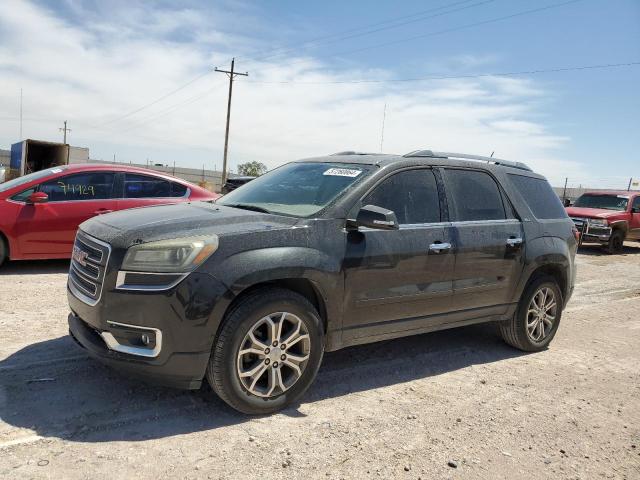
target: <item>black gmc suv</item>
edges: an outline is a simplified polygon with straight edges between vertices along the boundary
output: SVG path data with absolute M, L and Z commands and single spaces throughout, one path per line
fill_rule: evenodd
M 273 412 L 300 398 L 316 376 L 324 352 L 359 344 L 483 322 L 496 322 L 506 343 L 525 351 L 543 351 L 554 337 L 575 281 L 576 229 L 546 180 L 523 164 L 489 158 L 424 150 L 402 156 L 346 153 L 287 163 L 216 201 L 135 209 L 96 217 L 82 224 L 76 238 L 68 280 L 69 322 L 71 336 L 97 360 L 153 381 L 196 390 L 205 377 L 216 393 L 235 409 L 252 414 Z

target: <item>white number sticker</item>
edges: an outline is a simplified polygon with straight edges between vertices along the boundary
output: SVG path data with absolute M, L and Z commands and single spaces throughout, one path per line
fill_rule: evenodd
M 51 170 L 51 173 L 58 173 L 62 172 L 62 169 L 56 168 L 55 168 Z
M 357 177 L 363 171 L 355 169 L 335 168 L 330 168 L 323 173 L 323 175 L 334 176 L 353 177 Z

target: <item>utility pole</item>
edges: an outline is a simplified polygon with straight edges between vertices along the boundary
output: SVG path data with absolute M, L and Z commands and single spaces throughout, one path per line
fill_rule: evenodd
M 232 93 L 233 82 L 235 77 L 239 75 L 248 76 L 247 72 L 243 73 L 239 73 L 234 71 L 235 58 L 233 58 L 231 63 L 231 67 L 230 71 L 223 70 L 216 67 L 215 71 L 227 74 L 229 78 L 229 86 L 228 101 L 226 123 L 225 138 L 223 162 L 223 167 L 221 181 L 223 186 L 226 180 L 227 163 L 228 147 L 228 142 L 230 121 L 230 117 Z
M 565 203 L 566 199 L 566 191 L 567 187 L 568 177 L 565 177 L 565 180 L 563 192 L 563 204 Z
M 630 189 L 633 179 L 633 177 L 631 177 L 629 181 L 627 191 L 630 191 Z
M 68 129 L 67 126 L 67 120 L 64 121 L 64 126 L 63 128 L 59 128 L 59 131 L 63 131 L 64 133 L 63 139 L 64 137 L 63 143 L 66 144 L 67 142 L 67 132 L 71 132 L 71 129 Z

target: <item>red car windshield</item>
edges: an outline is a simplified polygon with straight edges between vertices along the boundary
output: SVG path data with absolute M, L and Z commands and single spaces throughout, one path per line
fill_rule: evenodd
M 573 207 L 576 207 L 602 209 L 621 211 L 625 211 L 628 204 L 628 197 L 613 195 L 584 194 L 577 199 Z
M 63 166 L 59 166 L 61 167 L 57 167 L 39 171 L 20 177 L 8 181 L 0 184 L 0 192 L 3 192 L 18 186 L 27 184 L 33 181 L 39 180 L 49 176 L 53 174 L 60 173 L 67 168 Z

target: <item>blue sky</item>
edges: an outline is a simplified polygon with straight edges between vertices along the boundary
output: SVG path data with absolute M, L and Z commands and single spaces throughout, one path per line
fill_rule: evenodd
M 640 62 L 640 3 L 636 0 L 582 0 L 562 5 L 567 0 L 459 0 L 372 2 L 231 1 L 215 2 L 109 2 L 70 0 L 46 2 L 6 0 L 0 20 L 0 149 L 19 139 L 18 102 L 20 88 L 24 88 L 24 137 L 57 140 L 63 119 L 70 121 L 70 144 L 88 146 L 93 157 L 133 161 L 151 161 L 195 167 L 221 165 L 226 99 L 225 76 L 208 72 L 213 65 L 225 66 L 231 56 L 237 56 L 238 67 L 251 75 L 235 84 L 230 149 L 231 166 L 255 158 L 271 167 L 296 158 L 347 149 L 379 150 L 383 108 L 387 104 L 384 151 L 403 153 L 418 148 L 489 154 L 526 162 L 558 184 L 568 175 L 570 185 L 624 187 L 631 176 L 640 177 L 640 65 L 509 77 L 452 78 L 419 82 L 395 82 L 391 80 L 437 76 L 456 76 L 635 62 Z M 490 20 L 553 5 L 561 6 L 498 21 Z M 366 79 L 390 80 L 382 83 L 335 83 Z M 201 78 L 161 100 L 155 101 L 204 73 Z

